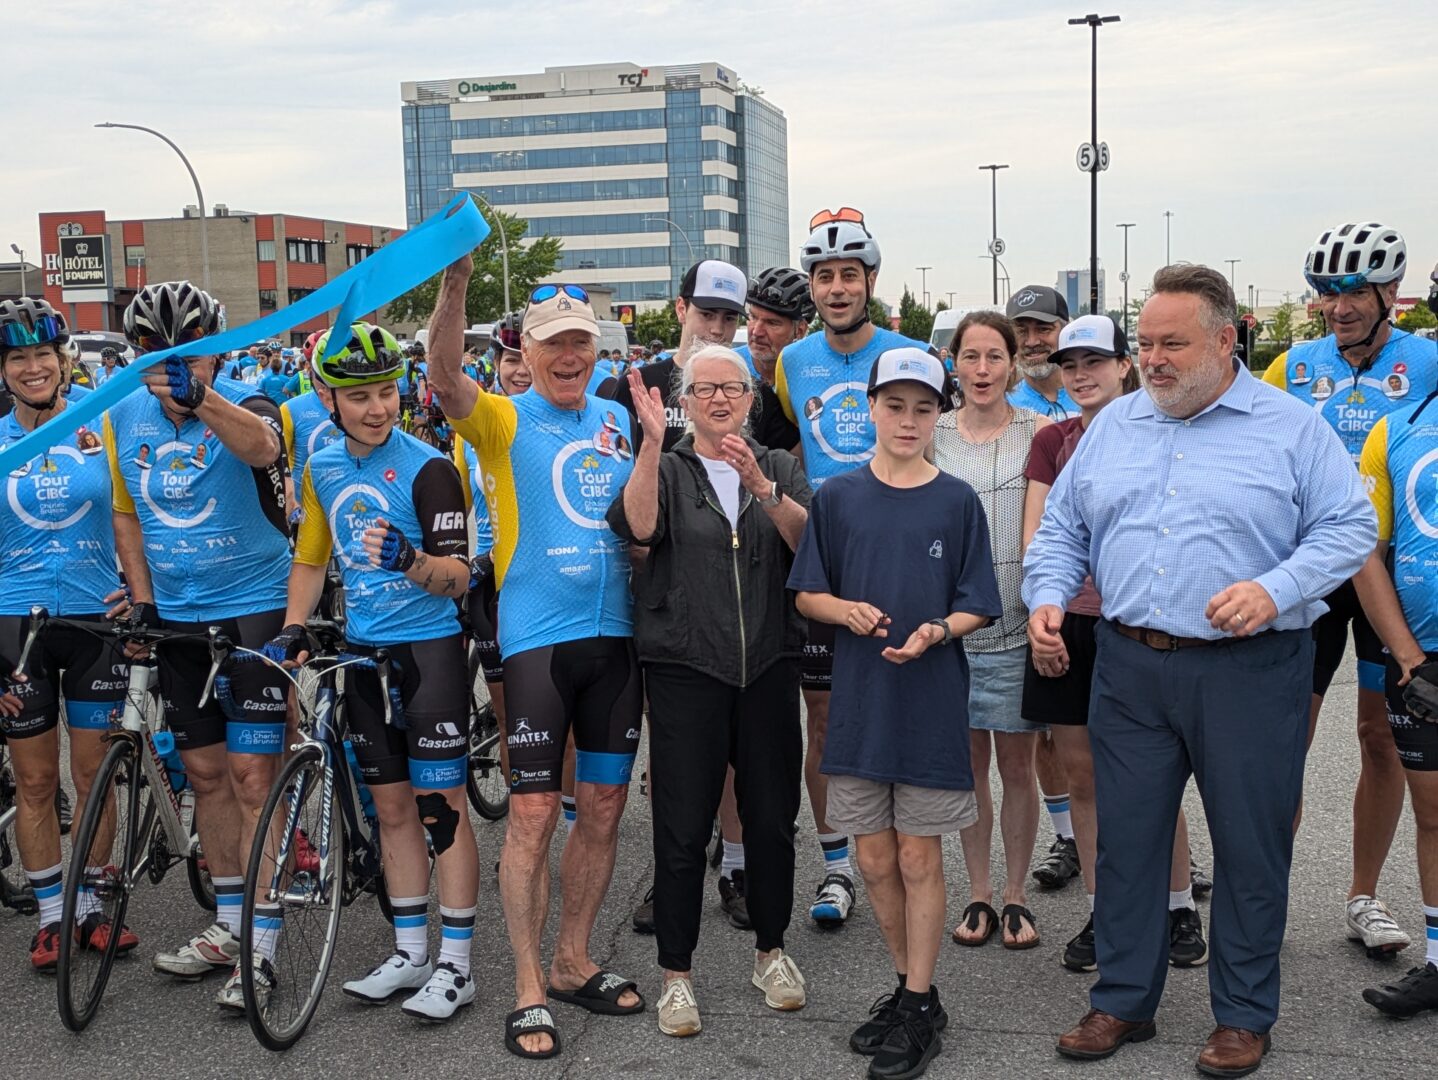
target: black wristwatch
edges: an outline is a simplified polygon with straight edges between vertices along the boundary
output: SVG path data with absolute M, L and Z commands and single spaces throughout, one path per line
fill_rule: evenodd
M 950 644 L 953 639 L 953 634 L 946 619 L 942 619 L 936 618 L 928 621 L 926 625 L 932 625 L 939 626 L 943 632 L 943 639 L 936 644 L 945 645 Z

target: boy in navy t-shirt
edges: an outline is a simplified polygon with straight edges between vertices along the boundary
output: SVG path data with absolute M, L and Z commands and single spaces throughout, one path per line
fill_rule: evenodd
M 942 363 L 921 349 L 902 346 L 879 355 L 869 376 L 868 401 L 877 437 L 871 463 L 831 478 L 818 490 L 788 583 L 804 616 L 838 626 L 832 698 L 822 769 L 828 777 L 829 822 L 855 836 L 860 869 L 899 975 L 899 987 L 849 1041 L 855 1052 L 874 1055 L 870 1077 L 918 1076 L 941 1047 L 938 1032 L 947 1021 L 931 981 L 946 922 L 941 837 L 977 820 L 966 713 L 969 673 L 960 638 L 1002 614 L 983 509 L 972 488 L 925 460 L 939 413 L 953 407 Z

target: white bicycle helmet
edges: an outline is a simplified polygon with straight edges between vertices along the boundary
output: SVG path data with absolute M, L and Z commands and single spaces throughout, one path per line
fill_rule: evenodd
M 1406 244 L 1396 230 L 1375 222 L 1350 223 L 1325 231 L 1310 248 L 1305 260 L 1304 277 L 1320 293 L 1347 292 L 1367 284 L 1380 285 L 1401 280 L 1406 269 Z
M 871 270 L 878 271 L 882 257 L 877 243 L 862 222 L 835 220 L 817 226 L 801 248 L 800 265 L 805 274 L 812 274 L 814 266 L 822 262 L 840 259 L 857 259 Z

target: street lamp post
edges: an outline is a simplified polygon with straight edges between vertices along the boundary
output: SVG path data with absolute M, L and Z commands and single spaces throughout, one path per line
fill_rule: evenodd
M 926 309 L 929 307 L 929 294 L 927 288 L 927 272 L 934 268 L 931 266 L 920 266 L 915 268 L 920 271 L 922 276 L 921 292 L 923 297 L 923 302 Z
M 22 296 L 28 295 L 25 265 L 25 255 L 23 250 L 17 244 L 11 243 L 11 249 L 19 258 L 19 263 L 21 291 Z
M 1116 226 L 1124 230 L 1124 264 L 1121 279 L 1124 291 L 1123 314 L 1125 338 L 1129 335 L 1129 284 L 1128 257 L 1128 244 L 1129 230 L 1137 223 L 1121 223 Z
M 1086 25 L 1091 27 L 1091 143 L 1094 155 L 1091 173 L 1091 251 L 1090 255 L 1091 295 L 1090 311 L 1098 314 L 1099 304 L 1098 252 L 1098 174 L 1100 170 L 1100 145 L 1097 134 L 1097 31 L 1102 24 L 1120 21 L 1120 16 L 1103 16 L 1091 13 L 1082 17 L 1068 19 L 1069 25 Z
M 1236 292 L 1235 279 L 1235 268 L 1236 264 L 1242 261 L 1241 258 L 1225 259 L 1230 268 L 1230 285 Z
M 1171 252 L 1171 219 L 1174 215 L 1171 210 L 1165 210 L 1163 214 L 1165 218 L 1166 248 L 1166 252 L 1165 265 L 1172 265 Z
M 998 302 L 998 263 L 999 257 L 1003 252 L 1003 248 L 999 240 L 997 230 L 997 208 L 996 185 L 997 171 L 1008 168 L 1008 164 L 990 164 L 979 166 L 980 171 L 987 170 L 991 172 L 992 230 L 991 234 L 990 251 L 993 261 L 993 301 L 996 306 Z
M 98 128 L 115 128 L 141 131 L 152 135 L 162 140 L 178 155 L 188 171 L 194 186 L 199 210 L 203 284 L 203 288 L 207 293 L 211 291 L 211 283 L 206 210 L 203 194 L 196 174 L 187 157 L 172 140 L 160 132 L 151 128 L 139 125 L 106 122 L 93 125 Z
M 997 259 L 992 254 L 977 256 L 986 261 L 994 260 L 1002 270 L 1000 278 L 1004 283 L 1004 301 L 1006 304 L 1011 292 L 1011 278 L 1006 266 L 1001 259 Z M 994 303 L 996 308 L 999 301 L 996 296 Z
M 439 190 L 466 194 L 488 210 L 501 239 L 504 310 L 505 314 L 511 311 L 509 256 L 507 241 L 507 231 L 499 214 L 488 201 L 469 188 L 444 187 Z
M 646 222 L 650 220 L 659 220 L 669 225 L 680 233 L 684 240 L 688 249 L 690 263 L 691 267 L 695 262 L 693 246 L 686 231 L 670 218 L 658 215 L 647 214 L 643 217 Z
M 952 310 L 954 305 L 954 301 L 955 291 L 947 291 L 949 309 Z

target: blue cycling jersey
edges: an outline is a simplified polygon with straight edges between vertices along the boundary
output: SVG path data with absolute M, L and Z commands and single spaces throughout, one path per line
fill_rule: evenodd
M 384 570 L 372 565 L 362 546 L 363 533 L 381 517 L 405 535 L 412 545 L 432 556 L 468 558 L 467 525 L 460 479 L 451 462 L 435 449 L 395 429 L 384 444 L 362 457 L 352 454 L 344 440 L 314 452 L 302 477 L 300 499 L 303 512 L 295 555 L 296 562 L 325 566 L 332 554 L 338 560 L 345 585 L 346 636 L 350 641 L 373 646 L 402 644 L 450 636 L 460 631 L 455 596 L 432 595 L 402 573 Z
M 87 615 L 105 611 L 104 597 L 120 588 L 110 507 L 111 485 L 109 466 L 100 435 L 92 429 L 85 428 L 10 473 L 5 479 L 7 511 L 0 518 L 0 615 L 27 615 L 32 606 L 41 605 L 54 615 Z M 0 449 L 22 438 L 26 433 L 13 413 L 0 419 Z
M 1389 340 L 1369 364 L 1356 369 L 1339 353 L 1335 336 L 1297 344 L 1275 359 L 1263 375 L 1264 380 L 1315 408 L 1334 429 L 1357 464 L 1360 459 L 1365 440 L 1379 419 L 1425 398 L 1438 386 L 1438 344 L 1392 327 Z
M 225 448 L 211 429 L 193 415 L 177 425 L 164 413 L 158 400 L 147 392 L 135 392 L 104 415 L 104 443 L 109 454 L 114 508 L 139 517 L 157 606 L 162 617 L 177 621 L 218 620 L 284 608 L 290 559 L 282 457 L 269 466 L 250 467 Z M 209 391 L 263 418 L 282 439 L 279 409 L 251 386 L 220 377 Z
M 476 554 L 488 554 L 493 550 L 494 542 L 484 478 L 477 454 L 469 443 L 461 438 L 455 438 L 456 446 L 463 464 L 463 473 L 469 487 L 475 522 L 476 544 Z
M 1007 394 L 1007 401 L 1016 408 L 1024 408 L 1042 416 L 1057 420 L 1061 420 L 1079 416 L 1081 410 L 1062 386 L 1056 399 L 1051 402 L 1025 379 L 1021 377 L 1014 389 Z
M 775 390 L 785 414 L 799 428 L 806 472 L 811 486 L 817 490 L 824 481 L 871 459 L 875 437 L 867 402 L 867 384 L 873 363 L 882 352 L 899 347 L 928 348 L 926 344 L 878 327 L 867 345 L 852 354 L 840 354 L 829 345 L 825 333 L 812 334 L 783 348 L 777 362 Z
M 343 436 L 330 418 L 330 412 L 322 403 L 317 393 L 312 391 L 288 400 L 281 407 L 282 423 L 288 458 L 289 469 L 292 476 L 300 476 L 310 456 L 318 450 L 340 440 Z
M 760 380 L 761 376 L 753 361 L 752 354 L 747 344 L 735 347 L 734 351 L 739 354 L 748 366 L 751 376 L 756 380 Z
M 260 378 L 259 385 L 263 393 L 278 406 L 288 398 L 287 389 L 290 378 L 286 375 L 272 371 Z
M 633 445 L 630 413 L 616 402 L 588 397 L 580 410 L 558 409 L 533 390 L 516 398 L 480 393 L 469 417 L 452 419 L 455 430 L 476 449 L 492 491 L 495 574 L 505 601 L 499 607 L 498 642 L 505 657 L 535 648 L 588 638 L 633 636 L 627 547 L 609 528 L 604 515 L 632 472 Z
M 68 401 L 77 401 L 87 396 L 94 391 L 92 388 L 84 386 L 71 382 L 65 389 L 62 396 Z

